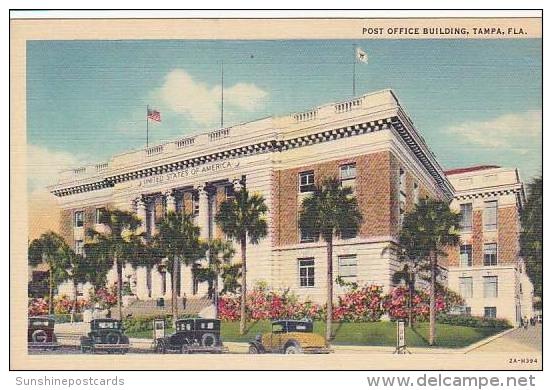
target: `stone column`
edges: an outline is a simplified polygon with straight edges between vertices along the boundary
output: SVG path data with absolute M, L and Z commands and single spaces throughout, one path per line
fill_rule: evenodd
M 205 184 L 201 184 L 196 187 L 198 193 L 199 211 L 198 220 L 198 224 L 201 229 L 200 236 L 203 239 L 207 240 L 209 237 L 209 214 L 208 195 Z
M 169 212 L 176 212 L 176 200 L 174 194 L 172 190 L 170 190 L 165 193 L 166 207 L 167 214 Z
M 141 220 L 141 226 L 144 232 L 146 231 L 147 227 L 147 212 L 146 205 L 143 199 L 142 198 L 138 198 L 135 203 L 136 203 L 136 211 L 137 215 Z

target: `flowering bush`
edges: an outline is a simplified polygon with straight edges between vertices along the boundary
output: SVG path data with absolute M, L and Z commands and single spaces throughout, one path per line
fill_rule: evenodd
M 338 302 L 333 308 L 333 319 L 337 321 L 350 322 L 364 322 L 379 321 L 384 314 L 388 314 L 391 319 L 406 319 L 408 315 L 408 289 L 402 285 L 393 289 L 384 296 L 382 287 L 375 285 L 366 285 L 360 286 L 356 283 L 348 284 L 342 283 L 341 285 L 347 288 L 347 292 L 338 297 Z M 265 285 L 259 285 L 247 294 L 247 309 L 248 317 L 254 320 L 270 320 L 284 318 L 300 319 L 307 318 L 318 320 L 325 318 L 326 306 L 307 301 L 303 302 L 287 290 L 280 292 L 268 290 Z M 219 300 L 219 315 L 221 319 L 229 321 L 240 320 L 240 295 L 222 295 Z M 436 305 L 437 313 L 445 313 L 453 307 L 463 304 L 462 298 L 457 294 L 447 289 L 440 288 L 437 290 Z M 427 290 L 417 290 L 413 296 L 412 302 L 414 318 L 419 321 L 426 321 L 429 317 L 429 295 Z
M 254 320 L 288 318 L 301 319 L 299 318 L 321 319 L 323 316 L 323 307 L 310 301 L 300 302 L 295 295 L 291 294 L 288 290 L 282 292 L 270 291 L 263 286 L 258 286 L 247 294 L 247 307 L 248 317 Z M 220 297 L 219 302 L 219 315 L 222 320 L 233 321 L 240 319 L 240 295 L 225 295 Z
M 65 294 L 61 296 L 54 299 L 54 310 L 55 314 L 68 314 L 72 313 L 73 309 L 74 301 L 73 299 L 69 299 Z M 83 311 L 89 304 L 88 300 L 82 298 L 78 298 L 76 304 L 76 312 L 79 313 Z
M 406 319 L 408 316 L 408 305 L 409 291 L 407 287 L 403 286 L 399 286 L 394 288 L 384 297 L 382 306 L 391 319 Z M 429 310 L 430 296 L 428 290 L 416 290 L 413 295 L 412 300 L 412 310 L 414 319 L 420 321 L 427 321 L 429 317 Z M 445 313 L 455 306 L 463 304 L 462 298 L 457 294 L 447 289 L 441 288 L 437 290 L 435 305 L 436 303 L 436 313 Z
M 382 302 L 382 287 L 375 285 L 367 285 L 359 287 L 355 285 L 352 289 L 347 292 L 343 295 L 338 297 L 338 304 L 333 309 L 333 320 L 349 322 L 365 322 L 378 321 L 381 317 L 383 313 Z
M 100 308 L 107 309 L 111 308 L 117 304 L 117 285 L 113 285 L 106 288 L 101 288 L 96 290 L 90 294 L 90 303 L 94 305 L 98 304 Z
M 48 302 L 46 299 L 42 298 L 31 298 L 33 299 L 29 299 L 28 306 L 28 315 L 31 316 L 36 316 L 47 315 L 48 313 Z

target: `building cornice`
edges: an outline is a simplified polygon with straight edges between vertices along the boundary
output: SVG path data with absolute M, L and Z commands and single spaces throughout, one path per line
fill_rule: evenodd
M 520 185 L 504 187 L 499 187 L 479 189 L 471 191 L 459 192 L 454 195 L 455 199 L 460 200 L 468 200 L 482 198 L 488 198 L 501 196 L 515 194 L 519 194 L 522 192 L 522 188 L 521 183 Z
M 117 184 L 129 181 L 180 170 L 226 159 L 238 158 L 266 153 L 280 152 L 343 138 L 351 137 L 393 128 L 415 156 L 429 173 L 447 197 L 452 197 L 452 187 L 427 146 L 417 132 L 408 118 L 397 105 L 399 109 L 383 118 L 371 121 L 358 119 L 359 123 L 314 131 L 311 133 L 279 140 L 278 133 L 272 133 L 274 138 L 253 143 L 185 158 L 177 159 L 173 156 L 169 162 L 161 159 L 147 167 L 139 167 L 125 171 L 118 169 L 112 170 L 102 165 L 102 170 L 96 175 L 85 180 L 62 183 L 49 187 L 51 193 L 59 197 L 98 190 L 113 187 Z M 335 107 L 340 107 L 346 103 L 342 103 Z M 146 150 L 150 151 L 157 147 L 153 147 Z

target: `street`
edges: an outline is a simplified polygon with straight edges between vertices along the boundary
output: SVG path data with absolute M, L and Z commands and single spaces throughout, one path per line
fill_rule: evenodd
M 436 369 L 485 370 L 503 369 L 514 370 L 538 370 L 542 368 L 542 324 L 533 327 L 514 329 L 501 336 L 471 348 L 461 350 L 420 348 L 410 348 L 411 354 L 395 355 L 391 347 L 334 346 L 334 353 L 327 355 L 247 355 L 247 343 L 225 343 L 231 352 L 225 354 L 209 355 L 202 354 L 184 355 L 177 354 L 157 355 L 152 359 L 149 340 L 132 340 L 130 353 L 123 355 L 113 354 L 106 358 L 106 354 L 82 354 L 74 340 L 63 340 L 71 345 L 65 345 L 54 351 L 28 351 L 32 361 L 39 366 L 44 356 L 59 355 L 72 355 L 71 362 L 80 367 L 85 364 L 87 369 L 113 369 L 113 359 L 117 360 L 117 368 L 150 369 L 210 369 L 214 370 L 227 369 L 244 369 L 263 370 L 270 369 L 321 370 L 335 369 L 340 370 Z

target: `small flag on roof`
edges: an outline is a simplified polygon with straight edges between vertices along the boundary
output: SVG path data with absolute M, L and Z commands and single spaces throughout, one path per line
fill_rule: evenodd
M 161 122 L 161 116 L 159 111 L 157 110 L 148 108 L 147 113 L 147 118 L 157 122 Z
M 368 62 L 368 58 L 367 54 L 362 48 L 358 47 L 356 49 L 356 58 L 359 62 L 366 63 Z

